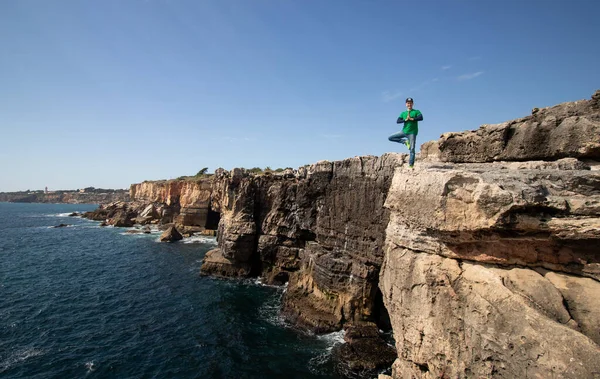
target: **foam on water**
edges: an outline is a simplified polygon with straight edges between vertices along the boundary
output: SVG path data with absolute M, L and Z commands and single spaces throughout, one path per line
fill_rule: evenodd
M 331 360 L 332 351 L 335 346 L 339 344 L 345 343 L 344 338 L 345 330 L 339 330 L 341 331 L 333 332 L 328 334 L 317 336 L 317 339 L 326 342 L 326 346 L 325 351 L 310 359 L 308 366 L 310 371 L 315 374 L 321 374 L 323 371 L 325 366 L 329 364 Z
M 13 352 L 12 354 L 5 358 L 0 356 L 0 373 L 1 373 L 22 362 L 34 357 L 43 355 L 44 353 L 41 349 L 33 348 L 25 348 Z
M 263 283 L 261 277 L 260 277 L 253 279 L 249 279 L 253 284 L 265 287 L 281 289 L 284 293 L 287 288 L 288 284 L 287 282 L 283 285 L 276 285 Z
M 187 237 L 182 240 L 182 242 L 187 244 L 196 243 L 201 243 L 207 245 L 217 245 L 217 243 L 216 238 L 212 237 L 204 236 L 190 236 L 192 237 Z
M 263 303 L 259 309 L 259 317 L 264 320 L 268 322 L 272 325 L 283 327 L 287 326 L 286 322 L 280 313 L 281 306 L 283 295 L 283 288 L 280 287 L 275 295 Z M 274 287 L 273 285 L 268 287 Z
M 96 368 L 96 366 L 94 362 L 92 361 L 88 362 L 87 363 L 86 361 L 85 366 L 87 370 L 87 373 L 89 373 L 95 370 Z
M 54 217 L 70 217 L 68 216 L 74 212 L 69 212 L 71 213 L 62 213 L 51 215 L 49 216 Z
M 83 217 L 79 216 L 87 211 L 83 211 L 75 210 L 71 212 L 57 213 L 56 213 L 41 215 L 31 216 L 34 217 L 55 217 L 74 218 L 81 218 Z M 69 216 L 73 213 L 77 213 L 79 215 L 77 216 Z
M 326 341 L 328 345 L 327 350 L 330 351 L 332 350 L 334 346 L 340 343 L 345 343 L 344 337 L 345 333 L 344 329 L 339 331 L 330 333 L 318 336 L 317 338 L 323 341 Z

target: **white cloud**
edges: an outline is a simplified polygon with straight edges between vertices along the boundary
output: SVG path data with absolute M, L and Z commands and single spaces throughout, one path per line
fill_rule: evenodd
M 412 93 L 420 90 L 432 83 L 438 81 L 438 78 L 434 78 L 425 81 L 410 89 L 410 90 L 408 91 Z
M 323 134 L 321 135 L 323 138 L 332 139 L 330 140 L 337 139 L 338 139 L 342 137 L 342 135 L 336 134 Z
M 446 66 L 442 66 L 441 69 L 444 71 L 449 69 L 453 66 L 447 65 Z
M 251 142 L 256 141 L 256 138 L 246 137 L 234 137 L 226 136 L 223 136 L 219 137 L 212 137 L 212 140 L 230 142 L 234 143 L 237 142 Z
M 384 91 L 382 94 L 382 100 L 385 102 L 389 102 L 395 100 L 400 97 L 401 97 L 403 93 L 399 91 L 393 92 L 388 91 Z
M 462 75 L 456 78 L 460 81 L 464 80 L 468 80 L 473 79 L 483 74 L 485 72 L 481 71 L 478 71 L 478 72 L 467 74 Z

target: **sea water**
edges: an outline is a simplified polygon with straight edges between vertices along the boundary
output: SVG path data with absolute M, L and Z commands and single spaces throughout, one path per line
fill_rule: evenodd
M 98 222 L 68 216 L 72 212 L 81 212 L 95 209 L 96 205 L 0 203 L 0 378 L 333 378 L 330 349 L 342 339 L 340 333 L 323 336 L 306 335 L 288 327 L 278 315 L 284 288 L 265 286 L 254 280 L 224 280 L 199 275 L 202 258 L 207 251 L 216 246 L 215 238 L 195 237 L 176 243 L 158 243 L 160 232 L 155 228 L 151 234 L 129 234 L 125 228 L 100 227 Z M 54 228 L 61 223 L 70 226 Z

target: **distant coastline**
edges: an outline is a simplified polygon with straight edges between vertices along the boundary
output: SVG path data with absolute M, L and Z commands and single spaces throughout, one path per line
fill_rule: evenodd
M 0 202 L 25 203 L 59 203 L 82 204 L 103 204 L 118 201 L 130 201 L 129 190 L 119 189 L 102 189 L 91 187 L 83 189 L 73 190 L 43 191 L 45 190 L 10 192 L 0 192 Z

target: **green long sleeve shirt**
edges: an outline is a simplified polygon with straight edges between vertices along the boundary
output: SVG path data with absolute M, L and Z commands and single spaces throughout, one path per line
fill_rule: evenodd
M 402 112 L 399 117 L 400 118 L 405 121 L 404 122 L 403 133 L 406 134 L 412 134 L 417 135 L 418 133 L 418 121 L 414 120 L 410 120 L 406 121 L 406 119 L 409 115 L 409 110 Z M 410 112 L 410 117 L 414 119 L 415 118 L 416 118 L 420 115 L 422 115 L 420 111 L 413 108 Z

